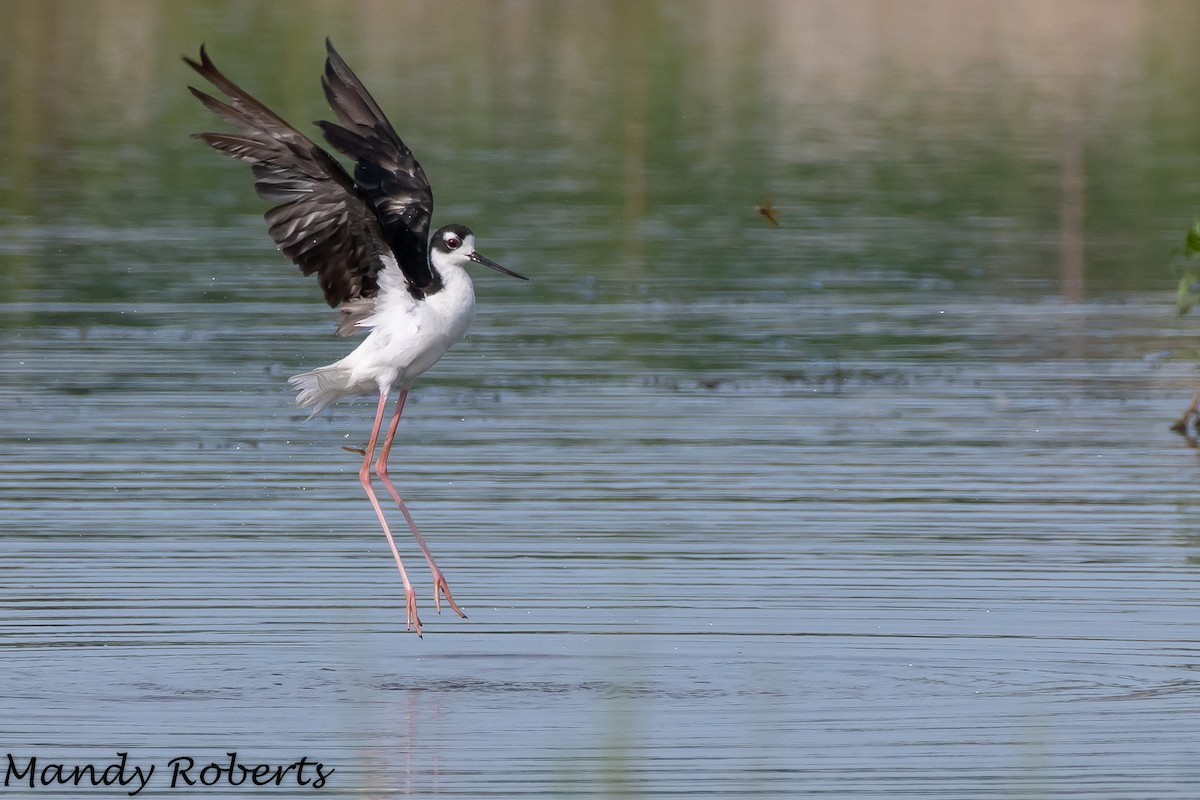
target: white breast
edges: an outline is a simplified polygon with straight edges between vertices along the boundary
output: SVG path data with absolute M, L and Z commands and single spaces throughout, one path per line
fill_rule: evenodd
M 362 322 L 361 326 L 372 328 L 371 332 L 358 348 L 340 362 L 351 371 L 351 382 L 364 393 L 387 389 L 408 388 L 415 379 L 434 365 L 450 347 L 464 337 L 473 319 L 475 303 L 472 281 L 464 269 L 452 268 L 443 272 L 444 285 L 440 290 L 419 300 L 412 298 L 406 288 L 390 285 L 399 274 L 398 268 L 380 272 L 381 289 L 374 314 Z

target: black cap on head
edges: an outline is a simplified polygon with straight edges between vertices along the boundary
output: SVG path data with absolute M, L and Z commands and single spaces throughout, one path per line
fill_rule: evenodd
M 444 254 L 449 254 L 459 249 L 468 237 L 473 237 L 473 232 L 467 227 L 460 224 L 448 224 L 438 229 L 431 239 L 430 248 Z

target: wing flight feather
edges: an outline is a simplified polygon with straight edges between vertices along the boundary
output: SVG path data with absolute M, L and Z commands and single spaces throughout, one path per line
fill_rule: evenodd
M 265 213 L 272 239 L 306 276 L 316 273 L 327 303 L 333 308 L 350 301 L 375 297 L 379 290 L 378 273 L 390 248 L 377 212 L 375 198 L 357 184 L 336 159 L 220 72 L 201 46 L 199 63 L 185 56 L 185 62 L 229 98 L 228 103 L 190 86 L 190 90 L 208 109 L 237 129 L 238 133 L 200 133 L 194 135 L 218 151 L 251 165 L 258 196 L 277 204 Z

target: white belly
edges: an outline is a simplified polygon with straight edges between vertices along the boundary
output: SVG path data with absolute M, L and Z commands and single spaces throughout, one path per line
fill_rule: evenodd
M 433 366 L 451 346 L 464 337 L 473 319 L 475 303 L 472 283 L 465 272 L 449 277 L 441 290 L 419 301 L 397 297 L 397 302 L 382 304 L 369 321 L 372 331 L 359 347 L 340 363 L 351 370 L 351 380 L 358 392 L 371 392 L 395 388 L 408 388 L 416 378 Z

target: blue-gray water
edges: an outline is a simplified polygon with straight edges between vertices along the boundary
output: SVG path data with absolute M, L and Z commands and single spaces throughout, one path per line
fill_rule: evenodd
M 1168 429 L 1195 389 L 1196 320 L 1174 318 L 1167 256 L 1200 205 L 1195 8 L 1187 4 L 1037 5 L 864 3 L 715 4 L 348 4 L 165 4 L 2 4 L 0 226 L 0 757 L 104 766 L 119 752 L 157 772 L 143 796 L 168 797 L 171 758 L 284 766 L 304 757 L 336 769 L 324 787 L 211 787 L 208 797 L 504 797 L 1193 798 L 1200 781 L 1200 517 L 1197 452 Z M 323 114 L 318 77 L 327 32 L 375 90 L 434 181 L 439 220 L 471 223 L 488 255 L 534 278 L 532 285 L 480 273 L 475 330 L 413 390 L 392 469 L 469 619 L 433 614 L 428 571 L 393 513 L 422 607 L 425 638 L 405 632 L 401 582 L 355 475 L 373 404 L 343 405 L 309 423 L 292 407 L 285 377 L 345 352 L 316 290 L 273 250 L 246 172 L 185 136 L 216 125 L 188 94 L 179 55 L 206 41 L 216 62 L 299 124 Z M 128 788 L 19 790 L 10 796 L 124 797 Z M 777 229 L 753 212 L 767 198 L 780 211 Z

